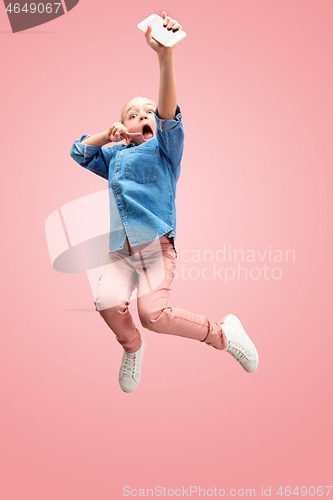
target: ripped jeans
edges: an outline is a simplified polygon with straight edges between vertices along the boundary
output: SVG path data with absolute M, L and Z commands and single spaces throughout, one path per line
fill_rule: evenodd
M 95 301 L 96 309 L 116 336 L 117 340 L 128 353 L 136 352 L 142 344 L 140 333 L 134 323 L 128 308 L 132 292 L 137 286 L 137 301 L 138 313 L 141 324 L 144 328 L 155 332 L 180 336 L 198 340 L 221 350 L 227 348 L 227 341 L 222 327 L 204 316 L 191 313 L 191 312 L 168 305 L 169 295 L 176 265 L 176 252 L 168 237 L 165 235 L 152 242 L 131 248 L 126 240 L 123 248 L 115 252 L 109 252 L 99 282 Z

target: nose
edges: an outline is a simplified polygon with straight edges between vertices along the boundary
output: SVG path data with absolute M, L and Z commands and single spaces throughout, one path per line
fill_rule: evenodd
M 147 113 L 143 112 L 142 113 L 140 117 L 140 121 L 145 120 L 143 119 L 148 119 Z

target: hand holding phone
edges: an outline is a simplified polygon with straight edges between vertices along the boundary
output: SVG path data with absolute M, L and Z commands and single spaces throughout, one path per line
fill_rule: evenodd
M 143 21 L 136 26 L 144 32 L 146 32 L 148 25 L 151 26 L 152 30 L 150 34 L 155 40 L 166 47 L 172 47 L 181 40 L 186 37 L 186 33 L 182 30 L 180 25 L 174 20 L 166 16 L 165 12 L 162 13 L 163 17 L 156 14 L 153 14 Z

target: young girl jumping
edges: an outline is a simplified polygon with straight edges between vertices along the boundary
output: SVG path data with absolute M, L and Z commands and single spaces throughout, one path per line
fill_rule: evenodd
M 151 35 L 152 29 L 149 25 L 144 35 L 148 45 L 157 53 L 160 71 L 158 106 L 148 98 L 136 97 L 127 102 L 122 109 L 120 120 L 112 125 L 108 130 L 92 136 L 84 135 L 72 145 L 71 155 L 80 165 L 107 179 L 109 184 L 111 222 L 110 227 L 109 253 L 100 278 L 95 303 L 97 309 L 124 349 L 119 375 L 119 385 L 124 392 L 132 392 L 139 386 L 144 348 L 144 341 L 134 323 L 128 308 L 132 292 L 137 288 L 137 304 L 139 317 L 143 327 L 155 332 L 176 335 L 197 340 L 229 353 L 238 361 L 247 372 L 254 372 L 258 366 L 259 358 L 255 347 L 237 318 L 229 314 L 219 324 L 203 316 L 170 306 L 168 300 L 175 269 L 177 255 L 174 243 L 176 227 L 175 193 L 180 170 L 184 139 L 181 111 L 177 103 L 174 57 L 175 46 L 168 48 L 155 41 Z M 165 29 L 180 30 L 182 26 L 162 12 Z M 109 143 L 122 141 L 126 143 L 106 148 L 101 147 Z

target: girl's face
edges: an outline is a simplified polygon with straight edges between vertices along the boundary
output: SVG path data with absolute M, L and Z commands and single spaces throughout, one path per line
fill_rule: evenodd
M 142 97 L 136 97 L 128 102 L 124 107 L 122 115 L 123 123 L 129 132 L 141 132 L 142 135 L 131 139 L 126 139 L 127 143 L 132 142 L 136 145 L 142 144 L 156 135 L 156 123 L 154 113 L 156 105 L 153 101 Z

